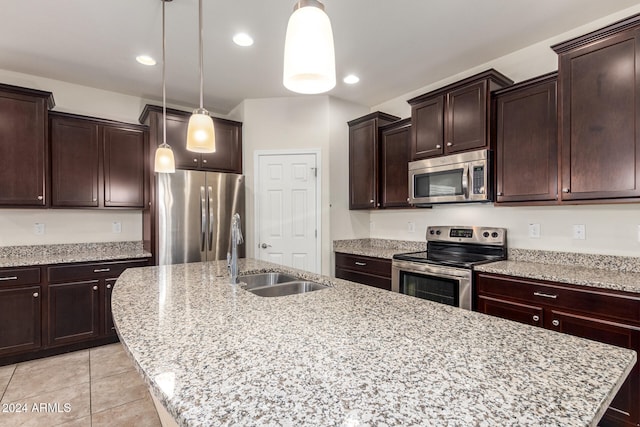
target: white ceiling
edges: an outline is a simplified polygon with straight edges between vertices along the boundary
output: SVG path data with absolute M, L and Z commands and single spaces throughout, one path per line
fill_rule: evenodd
M 326 0 L 324 4 L 333 26 L 338 84 L 329 95 L 368 106 L 372 106 L 623 9 L 639 3 L 630 0 Z M 161 60 L 161 0 L 2 0 L 0 32 L 0 68 L 128 94 L 161 101 L 161 66 L 145 67 L 134 61 L 136 55 L 147 53 Z M 223 115 L 247 98 L 294 96 L 282 86 L 283 48 L 287 21 L 296 0 L 204 0 L 205 108 Z M 167 40 L 167 95 L 169 103 L 193 107 L 199 103 L 197 0 L 174 0 L 166 4 Z M 239 30 L 254 36 L 255 44 L 248 48 L 237 47 L 230 39 Z M 350 86 L 343 83 L 341 78 L 350 73 L 360 75 L 360 83 Z

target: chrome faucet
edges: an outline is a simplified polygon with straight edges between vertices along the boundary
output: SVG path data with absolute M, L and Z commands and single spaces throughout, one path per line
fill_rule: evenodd
M 238 259 L 238 245 L 244 243 L 244 241 L 241 229 L 241 219 L 239 214 L 235 213 L 232 218 L 231 233 L 231 242 L 232 246 L 231 253 L 227 253 L 227 259 L 228 267 L 230 274 L 230 284 L 237 284 L 238 270 L 237 257 Z

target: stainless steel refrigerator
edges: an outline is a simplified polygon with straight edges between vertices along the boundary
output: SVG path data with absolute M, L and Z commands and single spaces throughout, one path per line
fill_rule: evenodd
M 198 171 L 177 170 L 172 174 L 158 174 L 157 183 L 158 211 L 158 265 L 227 259 L 227 252 L 231 252 L 231 242 L 230 233 L 232 216 L 236 213 L 240 214 L 242 231 L 245 224 L 244 175 Z M 239 245 L 238 250 L 238 257 L 245 257 L 244 245 Z

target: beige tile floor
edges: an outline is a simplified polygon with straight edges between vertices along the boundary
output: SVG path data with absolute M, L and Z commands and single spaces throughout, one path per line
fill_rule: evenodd
M 160 421 L 146 386 L 119 343 L 57 356 L 0 367 L 0 427 L 34 426 L 97 427 L 106 426 L 113 427 L 144 426 L 159 427 Z

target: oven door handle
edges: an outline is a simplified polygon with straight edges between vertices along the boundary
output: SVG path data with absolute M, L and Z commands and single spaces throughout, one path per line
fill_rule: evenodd
M 470 182 L 469 169 L 469 163 L 465 163 L 464 165 L 463 174 L 462 187 L 465 199 L 469 199 L 469 188 Z

